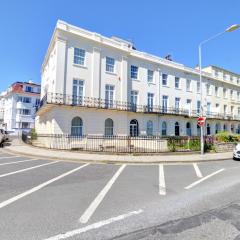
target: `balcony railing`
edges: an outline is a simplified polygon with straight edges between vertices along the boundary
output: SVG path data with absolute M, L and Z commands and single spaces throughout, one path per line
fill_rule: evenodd
M 106 109 L 134 112 L 139 113 L 158 114 L 179 115 L 187 117 L 197 117 L 200 115 L 198 110 L 191 110 L 182 108 L 168 107 L 156 105 L 141 105 L 129 102 L 117 101 L 110 101 L 105 99 L 89 97 L 85 97 L 55 93 L 47 93 L 42 99 L 39 106 L 38 111 L 45 105 L 48 104 L 62 105 L 75 106 L 91 108 Z M 207 118 L 215 119 L 236 120 L 240 120 L 240 116 L 228 114 L 213 112 L 207 112 L 206 115 Z

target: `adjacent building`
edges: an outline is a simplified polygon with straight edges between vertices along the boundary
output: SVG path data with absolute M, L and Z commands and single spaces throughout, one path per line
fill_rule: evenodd
M 0 97 L 0 123 L 4 129 L 13 131 L 21 129 L 27 129 L 34 128 L 35 122 L 35 117 L 36 109 L 40 102 L 40 92 L 41 88 L 40 85 L 36 84 L 31 81 L 27 82 L 16 82 L 11 85 L 7 90 L 7 91 L 2 93 Z
M 4 95 L 7 93 L 3 92 L 1 93 L 0 94 L 0 127 L 1 129 L 4 128 L 4 106 L 5 100 Z
M 96 33 L 85 30 L 62 21 L 58 21 L 49 45 L 41 70 L 41 108 L 37 111 L 36 122 L 36 131 L 41 134 L 101 135 L 129 135 L 133 136 L 144 135 L 175 136 L 192 136 L 200 134 L 200 129 L 197 125 L 197 118 L 200 112 L 200 93 L 199 70 L 195 68 L 190 68 L 169 59 L 162 58 L 137 50 L 131 42 L 115 37 L 109 38 Z M 203 69 L 203 98 L 204 114 L 207 119 L 204 133 L 208 135 L 214 134 L 222 130 L 230 131 L 236 133 L 240 133 L 240 75 L 215 66 L 209 66 Z

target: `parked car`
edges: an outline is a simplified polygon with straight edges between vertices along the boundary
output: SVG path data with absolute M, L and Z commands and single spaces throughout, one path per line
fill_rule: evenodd
M 5 140 L 5 135 L 4 130 L 0 129 L 0 147 L 3 147 L 3 144 Z
M 238 143 L 233 151 L 233 159 L 240 159 L 240 143 Z

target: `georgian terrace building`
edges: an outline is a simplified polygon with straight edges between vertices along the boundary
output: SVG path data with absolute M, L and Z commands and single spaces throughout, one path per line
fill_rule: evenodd
M 115 37 L 108 38 L 96 33 L 79 28 L 62 21 L 58 21 L 53 34 L 42 67 L 41 100 L 41 108 L 37 111 L 36 122 L 36 129 L 38 133 L 43 134 L 101 135 L 158 135 L 162 136 L 187 135 L 192 136 L 200 134 L 200 130 L 197 126 L 197 120 L 200 110 L 200 95 L 199 70 L 187 67 L 181 64 L 136 50 L 132 43 Z M 231 72 L 214 66 L 204 68 L 203 77 L 203 98 L 204 114 L 207 118 L 205 133 L 209 135 L 224 130 L 235 132 L 240 132 L 240 75 Z

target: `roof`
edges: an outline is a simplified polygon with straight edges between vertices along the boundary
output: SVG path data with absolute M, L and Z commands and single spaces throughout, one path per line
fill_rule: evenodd
M 237 73 L 226 69 L 215 65 L 208 65 L 202 69 L 209 67 L 212 67 L 223 71 L 226 72 L 230 73 L 234 75 L 240 76 L 240 73 Z

